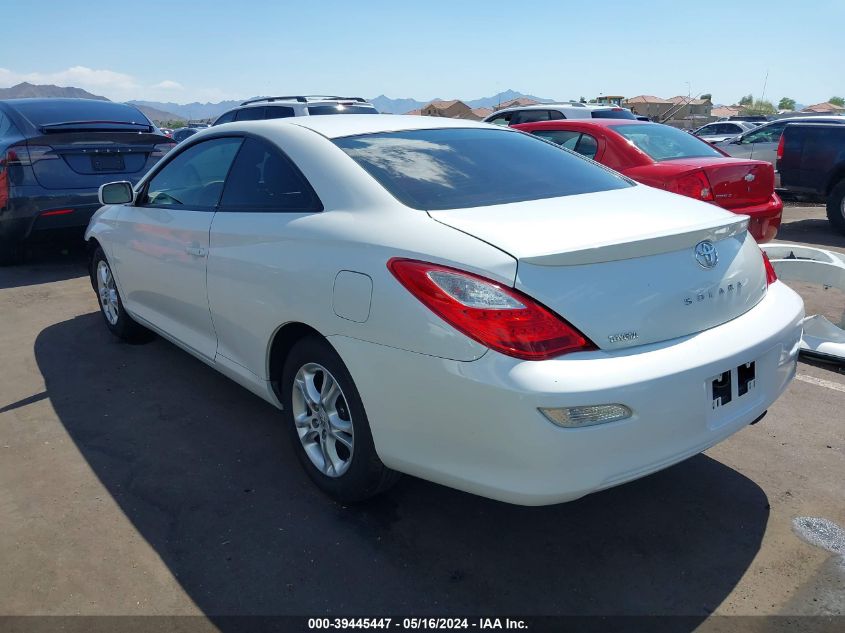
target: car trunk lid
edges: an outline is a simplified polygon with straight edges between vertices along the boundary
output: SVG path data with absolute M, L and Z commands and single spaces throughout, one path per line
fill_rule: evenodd
M 174 141 L 154 132 L 140 132 L 129 129 L 93 130 L 71 129 L 65 127 L 60 129 L 48 129 L 41 135 L 27 141 L 27 146 L 34 175 L 39 184 L 47 189 L 70 189 L 95 188 L 104 183 L 116 180 L 137 181 L 155 161 L 163 155 Z
M 686 159 L 663 161 L 663 165 L 671 165 L 681 167 L 688 167 L 690 171 L 699 170 L 703 171 L 710 183 L 714 201 L 720 206 L 730 209 L 765 203 L 770 199 L 774 190 L 774 170 L 770 163 L 753 160 L 731 159 L 727 157 L 723 160 L 703 159 Z M 682 170 L 680 175 L 688 173 Z
M 474 236 L 514 256 L 519 262 L 514 286 L 558 313 L 603 349 L 614 349 L 668 340 L 712 328 L 745 313 L 761 300 L 766 290 L 765 272 L 759 248 L 746 231 L 747 219 L 690 199 L 641 186 L 636 188 L 472 209 L 430 212 L 436 220 Z M 709 240 L 717 252 L 717 261 L 708 269 L 709 258 L 696 254 L 696 245 Z

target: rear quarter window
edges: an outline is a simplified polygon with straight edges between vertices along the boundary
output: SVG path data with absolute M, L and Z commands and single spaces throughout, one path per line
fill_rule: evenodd
M 591 114 L 591 118 L 618 119 L 625 119 L 636 120 L 636 116 L 631 111 L 621 108 L 611 108 L 613 109 L 593 110 Z

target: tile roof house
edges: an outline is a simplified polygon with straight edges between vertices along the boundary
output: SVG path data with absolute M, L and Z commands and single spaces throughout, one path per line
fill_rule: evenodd
M 421 108 L 421 114 L 425 116 L 445 117 L 463 119 L 477 120 L 470 107 L 465 103 L 459 100 L 453 100 L 439 101 L 430 102 Z
M 521 107 L 531 105 L 535 105 L 539 103 L 538 101 L 524 97 L 520 97 L 503 103 L 497 104 L 493 109 L 494 111 L 506 108 L 515 107 Z
M 495 111 L 489 108 L 480 107 L 478 108 L 473 108 L 472 111 L 473 114 L 478 117 L 478 120 L 482 120 L 494 112 Z
M 639 95 L 622 101 L 622 106 L 629 109 L 635 114 L 648 117 L 651 119 L 656 120 L 660 118 L 670 110 L 675 105 L 671 101 L 651 95 Z
M 711 116 L 718 118 L 727 118 L 731 117 L 743 115 L 743 109 L 739 107 L 723 106 L 718 107 L 714 107 L 711 111 Z
M 845 107 L 838 106 L 829 102 L 823 102 L 825 103 L 814 104 L 803 109 L 802 112 L 810 112 L 823 113 L 836 114 L 845 113 Z

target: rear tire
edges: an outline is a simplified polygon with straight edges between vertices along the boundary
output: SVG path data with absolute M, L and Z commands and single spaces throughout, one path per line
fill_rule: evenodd
M 98 246 L 93 254 L 91 261 L 91 279 L 100 307 L 100 311 L 109 330 L 117 337 L 128 342 L 142 342 L 148 340 L 152 337 L 152 333 L 132 319 L 125 310 L 108 261 L 102 249 Z
M 338 354 L 324 338 L 309 335 L 295 344 L 284 362 L 280 384 L 283 413 L 297 457 L 311 480 L 325 493 L 339 502 L 349 504 L 362 501 L 385 491 L 397 481 L 400 475 L 383 464 L 376 453 L 367 417 L 360 396 L 348 370 Z
M 827 216 L 832 227 L 845 236 L 845 178 L 835 186 L 830 193 L 827 200 Z

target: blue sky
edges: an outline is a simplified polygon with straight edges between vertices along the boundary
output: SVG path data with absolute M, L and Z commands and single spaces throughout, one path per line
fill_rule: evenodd
M 16 26 L 5 29 L 0 57 L 0 88 L 24 81 L 78 86 L 116 100 L 211 101 L 264 94 L 327 93 L 418 98 L 479 98 L 510 88 L 544 97 L 565 99 L 604 94 L 673 96 L 678 94 L 710 92 L 716 102 L 731 103 L 750 92 L 759 98 L 768 71 L 767 98 L 789 96 L 807 105 L 845 94 L 845 79 L 839 49 L 845 6 L 841 0 L 816 0 L 802 5 L 780 0 L 732 2 L 717 0 L 696 3 L 658 0 L 551 1 L 543 3 L 504 1 L 308 0 L 269 2 L 238 0 L 105 2 L 98 0 L 12 0 L 4 3 L 3 15 Z M 527 11 L 542 4 L 542 11 Z

